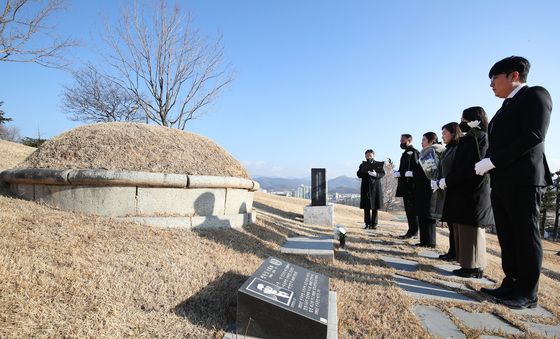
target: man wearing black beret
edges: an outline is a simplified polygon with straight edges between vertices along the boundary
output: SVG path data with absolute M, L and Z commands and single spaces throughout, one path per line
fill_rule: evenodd
M 502 266 L 505 276 L 500 287 L 496 289 L 480 289 L 485 293 L 491 295 L 510 308 L 532 308 L 537 306 L 538 283 L 542 265 L 543 253 L 539 230 L 539 221 L 541 199 L 546 186 L 552 184 L 552 178 L 544 152 L 544 143 L 551 116 L 552 103 L 550 95 L 545 88 L 538 86 L 530 87 L 526 85 L 527 77 L 530 67 L 529 61 L 519 56 L 512 56 L 499 61 L 492 67 L 489 73 L 491 87 L 497 97 L 505 99 L 502 106 L 493 117 L 488 127 L 489 147 L 485 158 L 475 164 L 475 172 L 480 175 L 490 171 L 491 181 L 491 200 L 501 252 Z

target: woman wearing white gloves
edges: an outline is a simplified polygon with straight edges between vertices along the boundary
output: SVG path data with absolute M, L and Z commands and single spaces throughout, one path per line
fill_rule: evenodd
M 471 107 L 464 110 L 459 126 L 465 134 L 460 140 L 457 147 L 451 169 L 439 183 L 439 187 L 446 187 L 446 195 L 442 219 L 453 224 L 457 259 L 462 269 L 454 270 L 454 275 L 471 278 L 482 278 L 483 270 L 486 265 L 486 253 L 485 226 L 493 223 L 493 216 L 490 201 L 490 187 L 488 174 L 481 176 L 477 175 L 474 170 L 474 164 L 484 157 L 489 144 L 487 134 L 488 122 L 486 114 L 482 107 Z
M 420 243 L 416 246 L 436 248 L 436 220 L 441 219 L 444 200 L 444 191 L 433 188 L 432 182 L 438 177 L 437 169 L 439 161 L 444 150 L 444 146 L 438 143 L 437 135 L 433 132 L 428 132 L 423 135 L 422 142 L 422 151 L 420 152 L 419 159 L 420 166 L 415 167 L 413 171 L 413 175 L 415 179 L 414 196 L 414 208 L 419 221 Z

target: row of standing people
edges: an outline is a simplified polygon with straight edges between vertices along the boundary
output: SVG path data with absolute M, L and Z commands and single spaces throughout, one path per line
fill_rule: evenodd
M 405 149 L 401 158 L 400 169 L 393 174 L 398 178 L 397 196 L 403 197 L 409 229 L 401 238 L 411 238 L 420 232 L 420 242 L 417 246 L 436 248 L 436 222 L 439 220 L 447 222 L 450 232 L 450 250 L 441 259 L 458 261 L 461 268 L 453 271 L 457 276 L 481 278 L 486 264 L 485 251 L 486 251 L 484 226 L 494 224 L 490 200 L 490 180 L 488 174 L 480 176 L 475 173 L 474 166 L 485 156 L 488 145 L 487 129 L 488 121 L 485 111 L 480 107 L 472 107 L 465 110 L 461 117 L 461 123 L 451 122 L 442 127 L 442 137 L 445 147 L 439 144 L 437 136 L 434 132 L 426 132 L 422 138 L 422 151 L 417 151 L 412 145 L 412 137 L 407 134 L 401 136 L 401 148 Z
M 552 184 L 552 178 L 544 152 L 544 143 L 550 120 L 552 105 L 550 94 L 542 87 L 525 85 L 531 64 L 525 58 L 514 56 L 497 61 L 489 71 L 490 85 L 495 95 L 505 100 L 490 122 L 481 106 L 464 109 L 460 123 L 453 122 L 442 126 L 442 136 L 445 148 L 437 143 L 437 135 L 432 132 L 424 133 L 421 152 L 412 147 L 412 136 L 408 134 L 401 135 L 400 145 L 403 150 L 398 170 L 393 173 L 398 180 L 396 196 L 402 197 L 409 227 L 407 232 L 399 238 L 412 238 L 420 231 L 420 246 L 436 247 L 436 220 L 448 222 L 450 233 L 450 251 L 442 259 L 456 259 L 462 267 L 453 273 L 460 276 L 481 278 L 486 264 L 485 226 L 495 224 L 501 251 L 502 268 L 505 276 L 497 289 L 484 288 L 480 290 L 510 308 L 534 308 L 538 302 L 538 285 L 542 265 L 543 253 L 538 224 L 541 201 L 545 186 Z M 378 217 L 373 218 L 368 211 L 380 209 L 381 195 L 380 179 L 384 174 L 383 163 L 373 161 L 373 151 L 367 150 L 365 161 L 357 172 L 362 181 L 362 196 L 369 198 L 363 203 L 365 227 L 376 228 Z M 430 160 L 436 158 L 441 159 L 438 170 Z

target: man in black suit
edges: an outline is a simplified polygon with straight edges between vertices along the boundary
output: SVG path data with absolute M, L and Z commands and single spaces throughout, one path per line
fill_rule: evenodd
M 419 156 L 419 151 L 412 146 L 412 136 L 409 134 L 401 134 L 400 146 L 404 151 L 400 159 L 399 170 L 394 172 L 394 177 L 399 179 L 395 197 L 402 197 L 408 224 L 408 231 L 404 234 L 398 238 L 405 239 L 411 238 L 417 235 L 419 227 L 419 221 L 414 209 L 413 199 L 414 185 L 413 171 L 416 167 L 420 166 L 418 162 Z
M 489 125 L 489 146 L 486 157 L 475 165 L 475 172 L 480 175 L 490 171 L 491 181 L 491 199 L 502 257 L 502 266 L 505 276 L 500 287 L 496 289 L 481 289 L 481 291 L 493 296 L 510 308 L 532 308 L 537 306 L 538 282 L 542 264 L 543 253 L 539 230 L 540 205 L 544 187 L 553 183 L 544 152 L 544 142 L 550 120 L 552 105 L 550 94 L 542 86 L 529 87 L 525 85 L 530 67 L 529 60 L 514 55 L 497 62 L 490 70 L 491 87 L 497 97 L 505 99 L 503 105 L 494 116 Z
M 365 161 L 362 161 L 357 172 L 357 176 L 361 179 L 361 189 L 360 208 L 364 210 L 364 221 L 366 229 L 376 229 L 378 224 L 378 209 L 381 209 L 383 205 L 383 193 L 381 183 L 381 178 L 385 175 L 384 166 L 384 162 L 379 162 L 374 160 L 374 151 L 370 149 L 365 151 Z

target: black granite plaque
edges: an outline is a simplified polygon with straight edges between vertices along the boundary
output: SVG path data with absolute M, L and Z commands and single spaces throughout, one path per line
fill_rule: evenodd
M 326 206 L 327 200 L 327 186 L 326 173 L 326 169 L 322 168 L 311 168 L 312 184 L 312 201 L 311 206 Z
M 238 291 L 237 316 L 237 334 L 256 337 L 269 338 L 327 338 L 329 278 L 325 276 L 290 263 L 270 256 L 243 285 Z

